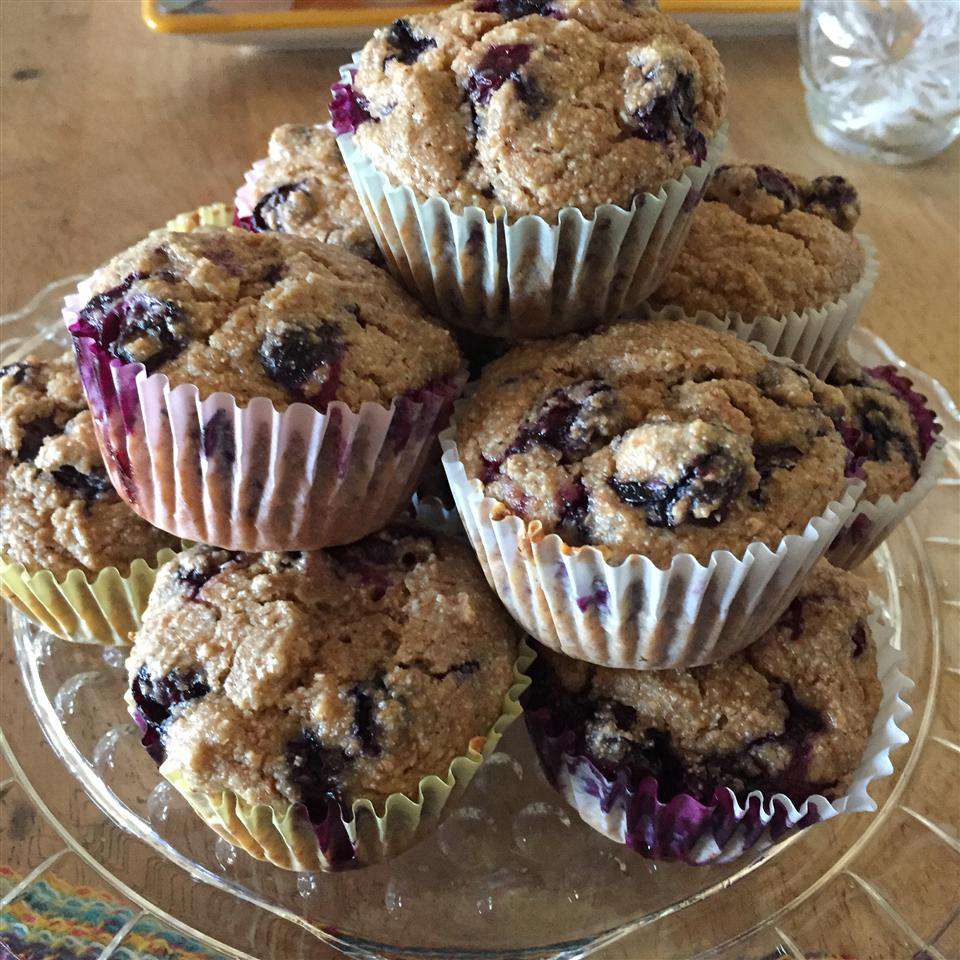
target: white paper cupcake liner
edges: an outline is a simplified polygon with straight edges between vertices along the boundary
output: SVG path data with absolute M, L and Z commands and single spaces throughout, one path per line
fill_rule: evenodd
M 812 308 L 778 317 L 764 315 L 748 321 L 737 312 L 730 312 L 721 317 L 707 311 L 699 311 L 690 316 L 679 306 L 654 307 L 644 304 L 638 312 L 643 319 L 681 320 L 732 333 L 742 340 L 761 343 L 773 355 L 794 360 L 824 379 L 834 365 L 838 354 L 848 338 L 876 281 L 879 271 L 879 263 L 874 245 L 867 236 L 858 233 L 857 238 L 865 253 L 865 265 L 860 279 L 845 296 L 816 309 Z
M 106 567 L 92 574 L 78 567 L 59 577 L 47 568 L 28 568 L 11 560 L 0 551 L 0 594 L 13 605 L 57 637 L 74 642 L 108 645 L 127 645 L 131 634 L 138 629 L 159 567 L 175 556 L 174 550 L 164 549 L 152 557 L 134 559 L 124 574 L 114 566 Z
M 469 478 L 459 457 L 454 424 L 440 435 L 444 467 L 459 514 L 488 580 L 514 618 L 541 643 L 568 656 L 605 666 L 639 669 L 679 668 L 705 664 L 733 655 L 766 632 L 792 600 L 814 563 L 824 554 L 852 512 L 863 487 L 862 480 L 850 479 L 840 500 L 831 502 L 821 515 L 812 518 L 802 533 L 786 535 L 774 549 L 761 542 L 751 543 L 739 557 L 727 550 L 715 550 L 705 565 L 686 553 L 675 555 L 667 569 L 659 569 L 649 558 L 635 554 L 612 566 L 595 546 L 569 547 L 557 534 L 530 536 L 527 524 L 496 500 L 485 496 L 479 480 Z
M 836 566 L 849 570 L 857 566 L 879 547 L 901 521 L 924 500 L 942 475 L 947 461 L 947 445 L 945 440 L 939 439 L 932 446 L 923 461 L 919 478 L 911 489 L 894 500 L 886 494 L 875 502 L 861 499 L 827 553 L 827 559 Z
M 523 216 L 512 222 L 503 214 L 491 221 L 483 210 L 472 206 L 456 214 L 444 198 L 418 199 L 410 187 L 392 184 L 356 147 L 352 133 L 341 134 L 337 140 L 371 228 L 391 272 L 434 313 L 449 323 L 487 336 L 515 339 L 551 337 L 592 326 L 636 310 L 662 280 L 687 236 L 690 217 L 726 147 L 726 131 L 723 127 L 708 145 L 707 157 L 701 165 L 687 167 L 679 178 L 668 181 L 656 194 L 645 193 L 629 210 L 612 204 L 600 205 L 589 219 L 574 207 L 562 210 L 555 225 L 536 215 Z M 345 83 L 352 79 L 352 67 L 340 68 Z
M 255 398 L 241 407 L 232 395 L 216 393 L 203 400 L 192 383 L 172 387 L 162 372 L 148 376 L 141 364 L 117 361 L 88 338 L 78 337 L 75 342 L 80 373 L 112 484 L 134 511 L 150 523 L 180 537 L 226 548 L 249 551 L 310 549 L 350 542 L 385 526 L 409 499 L 434 443 L 465 380 L 465 375 L 396 399 L 389 407 L 367 402 L 355 413 L 343 402 L 333 402 L 322 412 L 298 402 L 279 412 L 267 398 Z M 83 287 L 77 295 L 67 298 L 64 319 L 69 326 L 88 297 Z
M 867 791 L 871 782 L 894 773 L 889 753 L 910 741 L 901 725 L 912 712 L 903 698 L 914 685 L 899 669 L 904 657 L 892 644 L 894 631 L 883 616 L 879 600 L 871 596 L 870 628 L 876 643 L 878 674 L 882 687 L 882 700 L 862 759 L 851 778 L 849 789 L 840 797 L 832 800 L 818 794 L 810 797 L 797 807 L 784 793 L 765 797 L 761 790 L 749 793 L 742 804 L 729 788 L 718 789 L 712 804 L 703 804 L 689 795 L 679 795 L 664 803 L 659 802 L 657 781 L 652 777 L 640 782 L 625 772 L 611 780 L 573 746 L 574 734 L 546 710 L 527 709 L 526 720 L 548 778 L 585 822 L 604 835 L 652 859 L 679 860 L 695 865 L 729 862 L 749 851 L 755 855 L 807 826 L 845 813 L 874 812 L 876 804 Z

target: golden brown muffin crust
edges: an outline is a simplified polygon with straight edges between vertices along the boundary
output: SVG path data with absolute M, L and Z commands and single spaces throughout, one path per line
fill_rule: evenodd
M 490 592 L 471 550 L 461 542 L 408 528 L 392 528 L 353 545 L 309 553 L 242 555 L 197 546 L 162 569 L 127 664 L 132 683 L 140 674 L 146 691 L 172 674 L 201 678 L 209 691 L 178 706 L 163 731 L 164 749 L 195 789 L 210 793 L 226 787 L 252 801 L 301 800 L 301 790 L 323 787 L 303 780 L 324 757 L 329 786 L 347 803 L 364 796 L 378 802 L 395 791 L 415 795 L 418 780 L 430 773 L 445 777 L 450 761 L 466 752 L 471 738 L 484 737 L 501 712 L 517 653 L 517 629 Z
M 846 450 L 835 425 L 845 412 L 841 394 L 796 365 L 768 358 L 733 336 L 682 322 L 661 321 L 646 323 L 621 323 L 586 336 L 519 346 L 484 369 L 477 390 L 458 415 L 457 444 L 468 477 L 480 479 L 486 494 L 531 524 L 530 536 L 557 532 L 569 544 L 594 544 L 613 563 L 639 552 L 664 568 L 677 553 L 690 552 L 703 563 L 715 549 L 728 549 L 739 555 L 755 539 L 774 547 L 786 533 L 798 533 L 844 491 Z
M 179 547 L 177 540 L 140 519 L 124 504 L 114 490 L 104 468 L 91 417 L 81 387 L 72 351 L 67 351 L 49 362 L 33 356 L 0 369 L 0 548 L 8 560 L 22 564 L 29 570 L 48 568 L 60 579 L 72 569 L 81 568 L 91 575 L 113 565 L 126 573 L 132 560 L 141 557 L 153 564 L 160 549 Z

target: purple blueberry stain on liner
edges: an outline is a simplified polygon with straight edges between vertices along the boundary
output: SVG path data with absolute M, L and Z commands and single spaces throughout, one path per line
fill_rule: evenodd
M 234 430 L 233 419 L 227 409 L 219 409 L 201 425 L 201 445 L 204 456 L 208 459 L 216 457 L 225 465 L 232 465 L 236 458 L 236 439 Z
M 329 107 L 333 128 L 338 135 L 355 132 L 362 123 L 373 120 L 369 110 L 369 102 L 366 97 L 358 93 L 350 82 L 335 83 L 331 88 L 332 98 Z
M 609 593 L 603 581 L 599 578 L 595 578 L 592 583 L 592 592 L 584 596 L 577 597 L 576 601 L 578 609 L 583 613 L 587 613 L 589 610 L 594 609 L 599 613 L 604 613 L 608 610 Z
M 137 500 L 137 491 L 130 458 L 125 448 L 116 444 L 112 436 L 110 427 L 118 418 L 123 421 L 123 391 L 128 392 L 126 407 L 135 407 L 137 402 L 135 379 L 122 383 L 118 392 L 110 372 L 113 367 L 125 368 L 121 361 L 114 360 L 89 337 L 76 335 L 73 324 L 69 331 L 74 334 L 74 349 L 77 359 L 79 373 L 89 405 L 94 417 L 104 428 L 100 433 L 106 461 L 113 465 L 119 485 L 119 491 L 129 503 L 135 504 Z
M 943 428 L 937 420 L 935 413 L 929 408 L 927 398 L 913 389 L 912 381 L 898 372 L 894 365 L 884 365 L 866 369 L 869 375 L 886 383 L 897 393 L 908 406 L 917 428 L 921 455 L 925 457 L 933 445 Z
M 256 232 L 254 227 L 252 215 L 244 216 L 240 216 L 239 212 L 235 207 L 234 211 L 232 225 L 237 228 L 243 229 L 252 232 Z

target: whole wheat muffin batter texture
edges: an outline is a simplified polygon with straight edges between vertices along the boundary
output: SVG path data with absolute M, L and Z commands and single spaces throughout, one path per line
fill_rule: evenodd
M 348 803 L 363 796 L 378 803 L 393 792 L 415 793 L 419 780 L 430 773 L 445 777 L 450 761 L 465 753 L 472 738 L 484 737 L 502 711 L 517 654 L 517 630 L 488 588 L 473 554 L 465 543 L 398 526 L 351 545 L 312 553 L 245 555 L 196 546 L 162 569 L 127 664 L 135 698 L 150 723 L 147 742 L 157 760 L 166 756 L 198 791 L 230 789 L 252 802 L 305 800 L 329 793 Z
M 91 279 L 92 298 L 80 312 L 75 330 L 98 341 L 113 357 L 145 364 L 148 373 L 163 372 L 174 387 L 184 382 L 197 385 L 202 398 L 219 391 L 232 394 L 241 405 L 262 395 L 282 409 L 292 402 L 307 402 L 321 409 L 336 399 L 356 410 L 367 400 L 387 405 L 396 397 L 455 377 L 461 361 L 454 340 L 386 272 L 341 248 L 285 233 L 253 233 L 238 229 L 204 229 L 189 233 L 157 231 L 98 270 Z
M 480 480 L 486 495 L 500 501 L 503 514 L 512 513 L 526 521 L 530 538 L 555 532 L 570 545 L 595 544 L 611 563 L 638 552 L 665 568 L 677 553 L 688 552 L 704 563 L 715 549 L 728 549 L 740 556 L 751 541 L 763 541 L 774 549 L 785 534 L 798 533 L 844 491 L 847 452 L 837 426 L 845 412 L 842 394 L 793 363 L 771 359 L 733 336 L 683 322 L 620 323 L 588 335 L 519 346 L 484 369 L 476 393 L 458 415 L 456 443 L 468 476 Z
M 178 541 L 137 517 L 116 494 L 106 474 L 71 350 L 52 360 L 47 361 L 33 356 L 0 369 L 0 549 L 8 560 L 22 564 L 29 570 L 50 569 L 58 579 L 77 567 L 91 575 L 113 565 L 126 573 L 132 560 L 142 557 L 153 564 L 160 549 L 178 547 Z

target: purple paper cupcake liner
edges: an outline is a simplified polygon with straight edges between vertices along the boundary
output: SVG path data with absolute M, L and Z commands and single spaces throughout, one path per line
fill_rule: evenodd
M 866 373 L 887 383 L 898 393 L 910 409 L 917 431 L 922 461 L 919 475 L 912 488 L 895 499 L 885 495 L 873 502 L 862 498 L 826 554 L 830 562 L 845 569 L 853 569 L 869 557 L 885 540 L 902 520 L 923 501 L 942 475 L 947 459 L 947 443 L 939 437 L 943 427 L 930 407 L 926 397 L 913 389 L 913 382 L 894 365 L 884 365 L 866 369 Z M 852 437 L 852 444 L 856 456 L 857 437 Z
M 877 806 L 866 789 L 872 781 L 893 773 L 889 752 L 910 740 L 900 725 L 912 712 L 902 697 L 914 684 L 898 670 L 903 656 L 891 646 L 892 630 L 883 620 L 878 600 L 872 598 L 871 630 L 876 641 L 878 672 L 884 694 L 864 755 L 844 795 L 833 800 L 814 794 L 798 806 L 783 793 L 765 797 L 761 791 L 751 791 L 742 802 L 729 788 L 718 786 L 707 803 L 683 792 L 662 803 L 658 779 L 624 768 L 606 771 L 581 747 L 576 730 L 537 696 L 537 680 L 523 697 L 525 721 L 546 777 L 586 823 L 609 838 L 652 860 L 680 861 L 692 865 L 730 862 L 748 852 L 758 854 L 806 827 L 846 812 L 872 812 Z
M 118 361 L 76 326 L 76 311 L 84 297 L 69 298 L 63 315 L 72 333 L 81 377 L 111 481 L 128 505 L 148 522 L 180 537 L 231 549 L 251 551 L 312 549 L 351 542 L 383 527 L 406 504 L 465 379 L 465 373 L 396 398 L 389 407 L 366 402 L 357 413 L 340 400 L 330 403 L 324 412 L 298 402 L 279 412 L 267 398 L 255 398 L 242 407 L 231 394 L 217 393 L 202 399 L 196 386 L 187 383 L 172 388 L 164 373 L 147 374 L 142 364 Z

